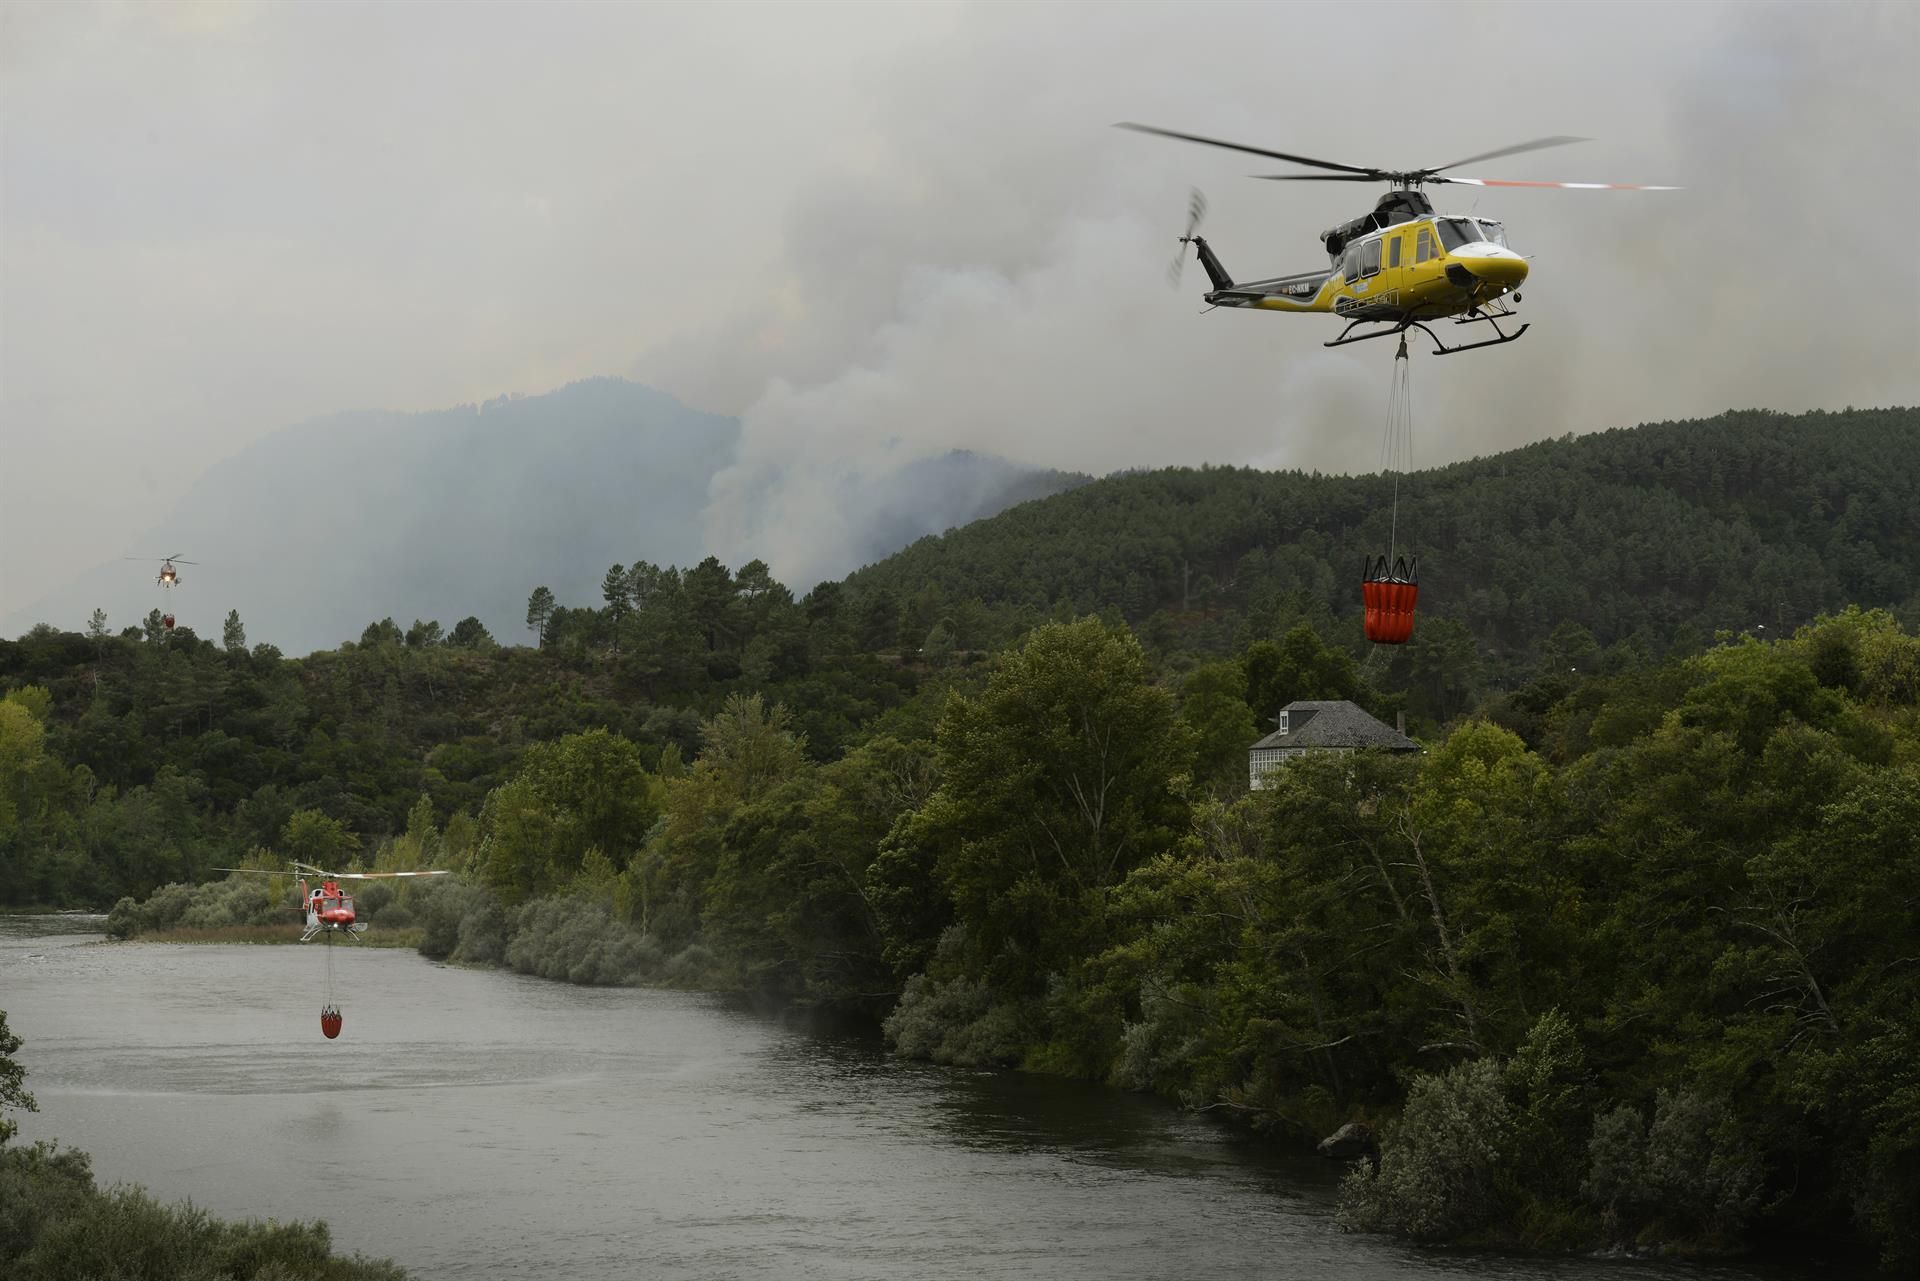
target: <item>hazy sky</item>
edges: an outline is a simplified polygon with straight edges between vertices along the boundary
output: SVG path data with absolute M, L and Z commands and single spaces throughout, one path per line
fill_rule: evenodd
M 1127 118 L 1363 165 L 1431 165 L 1542 134 L 1582 134 L 1596 141 L 1469 167 L 1472 176 L 1684 184 L 1664 194 L 1437 189 L 1436 204 L 1500 216 L 1535 268 L 1522 308 L 1535 328 L 1516 346 L 1414 366 L 1416 461 L 1441 462 L 1538 437 L 1741 407 L 1920 403 L 1920 262 L 1898 230 L 1920 201 L 1919 5 L 1893 4 L 888 4 L 884 5 L 140 3 L 0 5 L 0 509 L 6 605 L 138 545 L 204 468 L 283 424 L 346 408 L 428 409 L 618 372 L 746 421 L 739 465 L 716 481 L 706 523 L 711 548 L 736 561 L 762 554 L 794 582 L 835 561 L 846 487 L 918 453 L 963 446 L 1078 470 L 1203 461 L 1366 469 L 1377 456 L 1389 343 L 1325 352 L 1332 321 L 1200 310 L 1198 269 L 1175 296 L 1162 279 L 1195 184 L 1211 198 L 1210 240 L 1242 278 L 1323 266 L 1316 232 L 1371 205 L 1370 187 L 1248 181 L 1281 165 L 1109 129 Z

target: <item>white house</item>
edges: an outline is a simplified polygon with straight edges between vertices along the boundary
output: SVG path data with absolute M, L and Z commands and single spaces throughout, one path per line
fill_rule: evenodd
M 1298 700 L 1283 707 L 1276 718 L 1278 730 L 1254 743 L 1249 750 L 1249 787 L 1257 789 L 1265 787 L 1264 776 L 1290 759 L 1312 753 L 1345 753 L 1368 747 L 1400 752 L 1419 751 L 1419 746 L 1400 731 L 1381 722 L 1348 700 Z

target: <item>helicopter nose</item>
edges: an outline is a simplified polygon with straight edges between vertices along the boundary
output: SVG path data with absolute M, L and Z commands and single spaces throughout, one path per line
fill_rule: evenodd
M 1491 248 L 1489 252 L 1469 258 L 1464 264 L 1473 275 L 1483 281 L 1508 288 L 1518 287 L 1528 275 L 1528 264 L 1525 259 L 1509 251 Z

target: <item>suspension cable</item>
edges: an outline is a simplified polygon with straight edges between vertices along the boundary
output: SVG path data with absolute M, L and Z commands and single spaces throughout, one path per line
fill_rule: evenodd
M 1389 566 L 1397 562 L 1397 509 L 1401 475 L 1412 469 L 1412 409 L 1407 338 L 1403 331 L 1395 361 L 1380 455 L 1380 470 L 1392 474 L 1393 482 L 1390 527 Z

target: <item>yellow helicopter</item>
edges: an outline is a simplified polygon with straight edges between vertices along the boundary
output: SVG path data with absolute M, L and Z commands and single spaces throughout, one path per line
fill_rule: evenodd
M 1537 187 L 1591 190 L 1678 190 L 1668 186 L 1499 180 L 1442 176 L 1442 171 L 1475 162 L 1584 141 L 1567 135 L 1535 139 L 1428 169 L 1392 170 L 1347 165 L 1133 123 L 1115 126 L 1337 172 L 1257 175 L 1272 180 L 1391 183 L 1371 213 L 1320 233 L 1331 263 L 1329 269 L 1236 284 L 1198 230 L 1207 205 L 1196 190 L 1174 275 L 1184 265 L 1187 243 L 1192 245 L 1213 286 L 1204 296 L 1210 306 L 1336 315 L 1349 323 L 1327 348 L 1419 329 L 1434 341 L 1436 356 L 1513 342 L 1530 327 L 1525 323 L 1509 334 L 1497 322 L 1517 317 L 1511 306 L 1521 300 L 1518 289 L 1529 273 L 1527 260 L 1509 247 L 1502 222 L 1478 216 L 1437 216 L 1422 187 L 1448 183 L 1487 187 Z M 1497 337 L 1449 347 L 1425 323 L 1449 318 L 1456 324 L 1488 323 Z M 1354 333 L 1367 324 L 1385 327 Z

